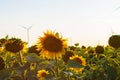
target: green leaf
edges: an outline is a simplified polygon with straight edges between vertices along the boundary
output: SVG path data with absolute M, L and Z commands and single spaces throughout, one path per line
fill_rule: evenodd
M 26 60 L 29 62 L 38 62 L 42 59 L 38 58 L 40 57 L 38 56 L 34 53 L 30 53 L 27 57 L 26 55 Z
M 78 62 L 74 60 L 68 60 L 67 66 L 69 67 L 76 68 L 82 68 L 83 66 Z
M 117 73 L 117 68 L 113 66 L 108 66 L 107 69 L 107 74 L 109 79 L 112 80 L 116 80 L 117 76 L 118 76 Z
M 11 70 L 9 69 L 4 70 L 0 71 L 0 80 L 8 80 L 8 78 L 9 78 L 11 74 Z

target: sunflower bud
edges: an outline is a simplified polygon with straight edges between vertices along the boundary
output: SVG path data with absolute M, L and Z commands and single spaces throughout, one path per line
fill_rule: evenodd
M 109 45 L 115 48 L 116 49 L 120 47 L 120 35 L 112 35 L 109 39 L 108 41 Z
M 96 53 L 104 53 L 104 49 L 103 46 L 98 45 L 95 49 Z

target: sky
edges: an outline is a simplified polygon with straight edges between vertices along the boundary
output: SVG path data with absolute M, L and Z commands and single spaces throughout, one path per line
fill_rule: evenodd
M 29 28 L 31 25 L 32 27 L 29 31 L 29 45 L 33 45 L 37 42 L 39 37 L 43 35 L 43 32 L 47 30 L 48 29 L 60 33 L 63 37 L 68 39 L 68 44 L 71 45 L 76 44 L 74 43 L 79 43 L 80 46 L 84 45 L 87 46 L 94 46 L 99 44 L 102 45 L 107 45 L 109 37 L 113 34 L 120 34 L 120 0 L 0 0 L 0 38 L 4 38 L 7 34 L 10 38 L 11 37 L 21 38 L 23 41 L 27 41 L 27 29 L 22 28 L 24 27 Z

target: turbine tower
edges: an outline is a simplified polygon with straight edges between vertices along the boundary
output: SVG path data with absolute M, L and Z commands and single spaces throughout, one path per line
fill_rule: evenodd
M 30 27 L 20 26 L 25 29 L 27 33 L 27 38 L 28 48 L 29 46 L 29 31 L 32 27 L 31 25 Z
M 111 28 L 110 35 L 114 35 L 115 33 L 112 28 L 111 26 Z

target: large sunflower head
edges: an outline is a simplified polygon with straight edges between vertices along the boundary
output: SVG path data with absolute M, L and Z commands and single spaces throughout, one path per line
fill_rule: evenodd
M 74 60 L 78 62 L 80 65 L 85 66 L 86 66 L 86 62 L 85 58 L 81 57 L 83 56 L 73 55 L 75 56 L 70 57 L 70 60 Z M 76 72 L 83 72 L 81 71 L 85 68 L 69 68 L 72 70 Z
M 60 56 L 61 58 L 64 53 L 65 55 L 65 49 L 67 46 L 67 39 L 62 39 L 62 35 L 61 37 L 58 33 L 53 32 L 49 30 L 48 29 L 45 33 L 44 31 L 44 36 L 39 38 L 38 47 L 40 47 L 41 50 L 42 48 L 41 52 L 41 56 L 43 56 L 45 58 L 53 59 L 57 58 L 57 60 Z
M 23 40 L 16 38 L 12 38 L 10 39 L 6 42 L 5 47 L 6 50 L 11 52 L 16 53 L 20 51 L 24 48 L 24 42 L 21 41 Z
M 49 73 L 49 72 L 43 69 L 44 70 L 39 70 L 37 73 L 37 77 L 41 79 L 40 80 L 45 78 Z

